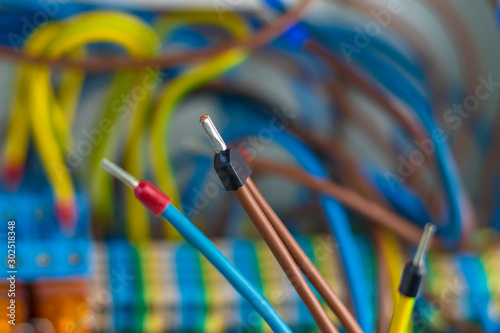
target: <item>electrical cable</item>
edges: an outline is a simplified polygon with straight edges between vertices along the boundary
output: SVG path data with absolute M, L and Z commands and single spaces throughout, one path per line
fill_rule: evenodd
M 405 333 L 410 321 L 416 296 L 417 296 L 422 281 L 425 275 L 425 257 L 432 239 L 435 229 L 435 225 L 427 224 L 417 249 L 416 253 L 412 261 L 408 262 L 405 266 L 401 278 L 399 288 L 399 298 L 392 317 L 389 333 Z
M 407 328 L 411 320 L 411 317 L 415 301 L 415 298 L 409 297 L 403 295 L 399 295 L 397 303 L 393 314 L 393 318 L 390 326 L 389 333 L 407 333 Z
M 416 112 L 431 138 L 434 145 L 435 156 L 437 160 L 438 169 L 441 176 L 444 187 L 447 200 L 449 204 L 449 218 L 447 223 L 442 223 L 439 232 L 444 235 L 448 246 L 458 246 L 461 241 L 462 232 L 467 228 L 461 228 L 463 221 L 467 224 L 473 221 L 461 218 L 464 212 L 465 216 L 469 216 L 466 212 L 467 208 L 463 204 L 465 199 L 465 195 L 455 164 L 448 146 L 436 133 L 443 133 L 443 130 L 438 127 L 435 119 L 431 112 L 429 103 L 418 95 L 413 87 L 396 72 L 367 54 L 362 54 L 361 58 L 370 58 L 369 62 L 374 61 L 370 65 L 371 70 L 386 87 L 398 93 Z
M 30 125 L 27 117 L 25 116 L 24 111 L 27 107 L 26 100 L 22 94 L 29 83 L 26 79 L 29 74 L 26 66 L 20 63 L 16 71 L 16 75 L 14 85 L 14 95 L 11 110 L 11 116 L 7 136 L 5 142 L 5 148 L 2 155 L 2 181 L 7 188 L 16 189 L 21 181 L 24 173 L 24 166 L 28 150 Z M 62 26 L 60 23 L 50 23 L 33 32 L 24 46 L 26 52 L 37 54 L 43 53 L 48 43 Z
M 173 204 L 180 207 L 181 201 L 174 172 L 170 159 L 169 138 L 165 136 L 165 127 L 171 125 L 176 108 L 190 91 L 203 84 L 212 80 L 245 61 L 248 55 L 246 51 L 241 49 L 232 49 L 204 63 L 194 66 L 181 75 L 173 79 L 165 88 L 155 107 L 151 120 L 150 148 L 153 153 L 151 157 L 153 175 L 161 187 L 171 193 Z M 236 38 L 241 40 L 250 33 L 249 28 L 243 19 L 235 15 L 228 16 L 228 20 L 221 22 L 215 13 L 207 14 L 193 13 L 192 17 L 186 14 L 172 15 L 172 21 L 168 20 L 168 24 L 162 28 L 168 32 L 173 29 L 182 22 L 191 22 L 197 24 L 207 24 L 221 27 L 230 32 Z M 171 230 L 167 230 L 167 235 L 176 238 Z
M 441 177 L 449 207 L 449 221 L 439 229 L 446 236 L 447 246 L 457 246 L 462 241 L 460 233 L 461 229 L 468 231 L 474 224 L 474 217 L 468 197 L 464 192 L 462 185 L 457 173 L 456 166 L 446 143 L 436 139 L 436 131 L 442 130 L 437 126 L 437 122 L 431 114 L 430 106 L 409 83 L 399 77 L 399 73 L 392 70 L 381 70 L 381 68 L 390 69 L 386 66 L 382 66 L 381 61 L 375 61 L 375 57 L 362 53 L 352 55 L 366 66 L 363 62 L 370 58 L 371 71 L 389 90 L 398 91 L 400 96 L 412 107 L 419 117 L 434 145 L 438 169 Z M 433 86 L 429 93 L 432 97 L 436 109 L 441 109 L 443 94 L 440 93 L 445 84 L 435 84 L 445 77 L 436 74 L 441 71 L 439 67 L 433 67 L 434 71 L 426 71 Z M 398 19 L 394 18 L 401 30 L 413 37 L 416 46 L 426 42 L 415 31 L 407 29 L 405 23 Z M 366 13 L 378 6 L 356 1 L 347 4 Z M 422 60 L 428 57 L 415 50 Z M 429 62 L 423 62 L 429 65 L 435 63 Z M 466 225 L 466 228 L 461 228 L 462 224 Z M 429 52 L 432 48 L 426 48 Z
M 295 261 L 305 275 L 331 309 L 339 318 L 347 332 L 363 332 L 355 319 L 322 276 L 321 274 L 301 248 L 292 235 L 271 207 L 267 202 L 253 182 L 251 178 L 248 178 L 245 184 L 259 206 L 264 213 L 274 229 L 285 245 Z
M 75 49 L 79 49 L 83 45 L 96 40 L 113 42 L 123 45 L 132 54 L 139 58 L 148 56 L 148 52 L 155 52 L 147 46 L 151 47 L 149 41 L 155 40 L 155 36 L 138 20 L 131 16 L 120 14 L 104 12 L 96 12 L 75 17 L 68 26 L 60 31 L 50 43 L 47 48 L 47 57 L 52 58 L 59 58 Z M 50 73 L 47 67 L 33 67 L 30 72 L 31 82 L 30 86 L 31 96 L 29 109 L 32 120 L 34 139 L 43 162 L 47 174 L 55 191 L 58 210 L 63 220 L 74 219 L 75 209 L 72 181 L 64 162 L 61 151 L 57 149 L 57 140 L 51 132 L 46 130 L 51 128 L 49 103 L 50 89 Z
M 301 17 L 313 2 L 315 0 L 302 0 L 285 14 L 280 17 L 273 22 L 245 40 L 220 46 L 212 47 L 204 50 L 198 51 L 181 52 L 173 55 L 168 54 L 159 56 L 151 59 L 134 59 L 116 58 L 96 59 L 79 61 L 64 59 L 53 59 L 33 56 L 23 53 L 17 53 L 9 47 L 0 46 L 0 57 L 10 60 L 61 68 L 78 68 L 90 72 L 104 72 L 115 71 L 121 69 L 139 69 L 149 66 L 153 67 L 168 68 L 213 57 L 221 54 L 233 48 L 242 48 L 248 51 L 256 49 L 268 43 L 277 37 L 294 22 Z
M 102 166 L 104 169 L 123 183 L 134 190 L 135 197 L 156 215 L 161 215 L 174 226 L 181 235 L 215 266 L 242 296 L 247 300 L 269 325 L 274 332 L 281 333 L 291 333 L 290 329 L 266 299 L 262 295 L 236 268 L 197 227 L 170 203 L 170 198 L 164 193 L 147 181 L 139 181 L 122 169 L 113 163 L 107 160 L 102 160 Z
M 350 228 L 346 213 L 342 207 L 338 202 L 327 196 L 321 194 L 320 202 L 326 216 L 331 231 L 338 243 L 343 264 L 346 271 L 347 278 L 352 296 L 355 310 L 355 314 L 362 329 L 366 332 L 372 332 L 374 325 L 374 320 L 372 308 L 368 297 L 369 293 L 365 272 L 353 234 Z M 310 150 L 298 140 L 289 134 L 283 131 L 283 128 L 278 126 L 278 130 L 273 131 L 272 139 L 286 149 L 292 153 L 292 155 L 302 167 L 316 177 L 325 180 L 328 176 L 326 171 Z M 246 121 L 239 126 L 234 123 L 225 131 L 224 136 L 230 141 L 244 138 L 250 136 L 259 136 L 262 130 L 270 126 L 275 129 L 277 124 L 264 122 L 250 122 Z
M 393 303 L 391 299 L 391 290 L 387 261 L 382 248 L 382 241 L 381 233 L 385 231 L 380 228 L 374 229 L 373 240 L 373 245 L 375 250 L 377 263 L 377 280 L 378 278 L 377 290 L 378 320 L 378 332 L 387 332 L 389 328 L 392 312 Z
M 338 332 L 309 285 L 303 273 L 307 276 L 309 272 L 302 271 L 300 266 L 285 243 L 294 247 L 294 253 L 303 252 L 290 234 L 286 231 L 289 236 L 286 241 L 283 240 L 266 215 L 252 193 L 250 175 L 251 171 L 238 149 L 228 148 L 212 121 L 206 114 L 200 118 L 200 123 L 215 151 L 214 166 L 226 190 L 232 191 L 272 252 L 288 278 L 311 314 L 319 328 L 323 332 Z M 281 232 L 286 228 L 282 225 Z
M 413 139 L 419 142 L 426 142 L 428 137 L 421 125 L 408 117 L 406 110 L 402 110 L 403 105 L 397 105 L 386 95 L 379 89 L 378 89 L 359 73 L 351 67 L 345 64 L 332 55 L 323 47 L 317 42 L 310 40 L 305 45 L 306 49 L 310 50 L 334 69 L 346 80 L 361 90 L 386 110 L 406 131 Z M 435 164 L 434 159 L 426 159 L 425 163 L 429 164 L 429 167 L 435 169 Z M 419 184 L 424 184 L 424 182 L 419 182 Z M 437 188 L 433 188 L 434 193 Z
M 309 285 L 293 258 L 264 214 L 255 200 L 247 186 L 245 184 L 233 193 L 256 227 L 266 243 L 269 247 L 295 289 L 313 317 L 321 332 L 338 332 Z
M 268 173 L 272 173 L 280 177 L 285 177 L 304 185 L 311 189 L 330 196 L 334 198 L 350 209 L 365 217 L 370 221 L 386 228 L 394 232 L 403 239 L 413 244 L 417 244 L 421 238 L 422 232 L 419 228 L 410 222 L 385 208 L 371 201 L 364 198 L 352 190 L 346 189 L 332 182 L 325 180 L 320 180 L 310 175 L 299 168 L 280 163 L 272 162 L 260 159 L 255 159 L 249 163 L 254 171 L 260 171 Z

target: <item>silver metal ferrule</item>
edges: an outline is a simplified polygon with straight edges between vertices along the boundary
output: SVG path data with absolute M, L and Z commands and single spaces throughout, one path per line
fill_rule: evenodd
M 139 181 L 123 169 L 114 163 L 106 159 L 102 159 L 100 165 L 100 166 L 110 174 L 126 185 L 132 188 L 133 189 L 138 186 L 139 182 Z
M 413 259 L 413 265 L 419 267 L 425 266 L 424 265 L 424 260 L 429 247 L 436 228 L 435 225 L 429 223 L 425 226 L 423 234 L 418 246 L 417 251 Z
M 201 116 L 200 121 L 200 123 L 204 130 L 208 138 L 216 153 L 219 153 L 226 150 L 228 148 L 227 147 L 220 134 L 213 123 L 209 116 L 205 114 L 205 115 Z

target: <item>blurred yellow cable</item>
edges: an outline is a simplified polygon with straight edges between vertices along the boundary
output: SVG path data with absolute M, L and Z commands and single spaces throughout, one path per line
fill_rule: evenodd
M 190 91 L 216 78 L 232 68 L 242 63 L 247 57 L 247 52 L 240 49 L 233 49 L 206 62 L 193 66 L 184 73 L 172 80 L 165 88 L 157 103 L 151 120 L 150 149 L 150 156 L 152 160 L 152 166 L 153 174 L 159 185 L 172 199 L 172 204 L 178 207 L 182 207 L 178 188 L 170 159 L 169 139 L 168 134 L 176 107 Z M 178 13 L 167 16 L 166 21 L 159 24 L 159 29 L 162 35 L 169 33 L 183 23 L 217 26 L 230 32 L 233 37 L 240 39 L 249 34 L 249 29 L 244 19 L 236 15 L 229 15 L 222 22 L 215 13 L 191 12 L 193 13 Z M 168 237 L 180 238 L 178 234 L 166 223 Z
M 415 300 L 415 298 L 406 296 L 400 294 L 395 308 L 389 330 L 389 333 L 406 333 L 409 324 L 411 320 L 411 317 Z
M 71 129 L 80 97 L 81 90 L 85 77 L 85 72 L 77 69 L 69 69 L 64 72 L 59 89 L 58 90 L 57 99 L 65 115 L 66 123 L 69 128 L 69 132 L 71 133 Z M 81 48 L 72 53 L 74 59 L 84 59 L 86 56 L 86 52 L 84 48 Z
M 25 65 L 19 64 L 16 70 L 16 75 L 13 92 L 13 97 L 11 111 L 11 116 L 2 159 L 2 166 L 13 169 L 18 169 L 19 176 L 24 165 L 28 149 L 29 133 L 29 119 L 25 113 L 27 108 L 26 97 L 26 90 L 29 83 L 27 79 L 28 73 Z M 43 55 L 47 45 L 62 27 L 62 23 L 51 22 L 34 31 L 23 46 L 24 51 L 34 56 Z
M 382 250 L 387 263 L 389 274 L 392 297 L 393 304 L 395 305 L 399 297 L 399 293 L 398 288 L 401 276 L 405 262 L 401 254 L 401 248 L 400 248 L 396 237 L 390 232 L 386 230 L 381 231 L 382 239 Z
M 395 235 L 389 231 L 383 230 L 381 234 L 382 236 L 382 240 L 381 244 L 383 253 L 387 263 L 389 274 L 390 283 L 391 289 L 392 300 L 394 307 L 396 307 L 399 299 L 400 295 L 398 290 L 402 272 L 405 264 L 405 261 L 401 254 L 401 249 L 398 243 L 398 241 Z M 412 333 L 412 323 L 410 322 L 407 328 L 406 333 Z
M 3 155 L 3 166 L 10 165 L 10 167 L 19 169 L 19 176 L 25 162 L 28 147 L 29 135 L 29 125 L 28 118 L 25 114 L 27 106 L 25 93 L 27 88 L 30 83 L 27 79 L 26 68 L 24 65 L 19 65 L 17 69 L 14 90 L 14 97 L 12 102 L 11 119 L 9 126 L 9 132 L 6 141 L 6 148 Z M 51 92 L 51 101 L 50 105 L 52 112 L 52 119 L 61 147 L 72 144 L 70 125 L 72 122 L 72 115 L 75 111 L 78 98 L 83 80 L 83 74 L 71 70 L 64 73 L 61 82 L 61 88 L 59 91 L 60 98 L 63 102 L 61 106 L 53 101 L 57 99 Z M 64 22 L 51 22 L 36 30 L 23 47 L 27 53 L 36 56 L 45 55 L 48 44 L 64 26 Z M 80 48 L 69 54 L 69 58 L 79 58 L 85 54 L 84 50 Z
M 150 57 L 156 50 L 150 48 L 149 42 L 156 40 L 156 35 L 146 24 L 132 16 L 120 13 L 104 12 L 92 12 L 94 13 L 80 15 L 68 21 L 66 26 L 58 32 L 48 45 L 46 56 L 53 59 L 62 57 L 83 46 L 90 42 L 111 42 L 121 45 L 135 58 L 143 58 Z M 30 80 L 30 111 L 35 142 L 39 152 L 47 174 L 54 190 L 58 206 L 69 207 L 74 207 L 74 191 L 70 175 L 64 163 L 63 152 L 59 147 L 55 131 L 51 129 L 50 98 L 51 94 L 50 73 L 49 68 L 38 66 L 30 66 L 29 76 Z

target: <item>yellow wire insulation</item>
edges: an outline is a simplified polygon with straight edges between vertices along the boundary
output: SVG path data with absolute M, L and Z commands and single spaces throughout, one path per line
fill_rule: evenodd
M 30 130 L 29 119 L 24 112 L 28 108 L 26 100 L 26 92 L 27 88 L 30 83 L 28 77 L 29 73 L 26 68 L 26 66 L 21 64 L 16 68 L 16 76 L 14 86 L 14 93 L 11 110 L 11 117 L 2 158 L 4 166 L 8 164 L 20 168 L 24 165 L 26 159 L 29 141 L 29 128 Z M 63 24 L 56 22 L 50 22 L 33 32 L 30 37 L 23 46 L 24 51 L 33 56 L 44 54 L 47 44 L 54 38 L 58 31 L 62 28 Z
M 392 233 L 384 229 L 381 234 L 382 234 L 382 240 L 381 245 L 384 257 L 386 258 L 389 274 L 389 278 L 390 282 L 392 299 L 393 305 L 396 306 L 399 298 L 399 290 L 398 290 L 402 272 L 405 264 L 405 260 L 401 254 L 402 252 L 401 247 L 400 247 L 396 236 Z M 411 322 L 410 322 L 407 328 L 406 333 L 410 333 L 414 330 Z
M 394 311 L 389 330 L 389 333 L 406 333 L 410 322 L 415 300 L 415 298 L 405 296 L 400 294 L 397 304 Z
M 61 57 L 91 42 L 111 42 L 122 46 L 135 58 L 146 58 L 152 56 L 157 49 L 157 37 L 150 27 L 134 17 L 125 14 L 108 12 L 95 12 L 93 13 L 80 15 L 68 21 L 67 25 L 50 41 L 47 50 L 46 56 L 53 59 Z M 71 178 L 67 169 L 64 165 L 63 152 L 58 148 L 57 135 L 51 130 L 50 98 L 51 94 L 50 73 L 49 68 L 37 66 L 30 66 L 31 95 L 29 111 L 31 115 L 34 138 L 48 177 L 54 189 L 57 202 L 74 203 L 74 191 Z
M 190 91 L 216 78 L 232 68 L 242 63 L 248 56 L 246 51 L 239 49 L 233 49 L 202 64 L 195 65 L 179 76 L 173 79 L 165 88 L 156 104 L 153 116 L 151 120 L 150 153 L 153 174 L 159 186 L 171 197 L 173 206 L 181 207 L 180 196 L 170 159 L 169 138 L 165 133 L 169 133 L 168 129 L 171 125 L 176 107 Z M 249 34 L 249 29 L 244 20 L 238 16 L 234 15 L 228 16 L 228 20 L 220 21 L 215 13 L 205 13 L 193 12 L 192 15 L 187 13 L 179 13 L 168 16 L 169 22 L 158 26 L 162 33 L 167 33 L 182 24 L 178 22 L 185 20 L 189 23 L 214 25 L 227 30 L 236 38 L 242 38 Z M 168 224 L 166 224 L 166 229 L 167 236 L 177 239 L 181 236 Z

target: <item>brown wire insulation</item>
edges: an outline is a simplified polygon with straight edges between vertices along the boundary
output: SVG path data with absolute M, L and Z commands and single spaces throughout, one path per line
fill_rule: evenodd
M 373 243 L 376 254 L 377 266 L 378 288 L 378 303 L 379 307 L 378 312 L 378 332 L 383 333 L 388 333 L 394 305 L 391 298 L 390 278 L 389 277 L 387 260 L 382 249 L 381 242 L 383 242 L 381 231 L 378 227 L 373 234 Z
M 307 281 L 284 244 L 268 220 L 249 190 L 246 185 L 238 189 L 234 194 L 254 224 L 280 265 L 293 286 L 306 306 L 309 310 L 319 328 L 323 332 L 332 332 L 339 333 L 336 328 L 312 290 Z
M 436 114 L 441 114 L 449 108 L 449 103 L 446 97 L 448 94 L 446 91 L 448 86 L 446 80 L 447 76 L 444 71 L 443 60 L 438 56 L 430 43 L 408 22 L 398 15 L 392 15 L 391 20 L 388 26 L 407 40 L 407 44 L 411 47 L 423 65 L 430 84 L 429 93 L 431 94 L 432 108 Z M 462 237 L 465 241 L 467 235 L 473 232 L 477 225 L 477 218 L 470 198 L 467 195 L 463 204 L 467 207 L 462 211 L 468 211 L 469 215 L 464 215 L 462 219 Z M 372 19 L 372 13 L 386 8 L 377 4 L 363 0 L 338 0 L 343 4 L 364 14 L 370 19 Z M 467 132 L 462 136 L 468 136 L 469 140 L 474 140 L 470 137 L 470 133 L 464 125 L 463 130 Z M 432 191 L 436 184 L 432 184 Z M 462 246 L 467 246 L 466 241 Z
M 298 167 L 285 165 L 285 164 L 266 161 L 266 160 L 257 159 L 250 162 L 252 170 L 270 173 L 293 180 L 311 189 L 328 195 L 333 197 L 348 208 L 358 213 L 377 225 L 382 226 L 394 232 L 403 239 L 413 244 L 418 244 L 422 235 L 422 230 L 418 227 L 414 225 L 408 220 L 371 201 L 364 198 L 360 195 L 353 191 L 326 180 L 320 180 L 310 175 Z
M 356 320 L 347 308 L 338 297 L 309 258 L 305 253 L 292 235 L 262 195 L 250 177 L 245 184 L 259 206 L 299 267 L 331 309 L 337 315 L 343 326 L 349 333 L 361 333 L 363 332 Z
M 348 82 L 354 85 L 371 98 L 387 111 L 395 121 L 401 125 L 414 140 L 421 142 L 427 140 L 428 136 L 419 122 L 414 119 L 409 118 L 407 114 L 400 109 L 402 105 L 397 106 L 386 96 L 361 75 L 350 67 L 330 54 L 329 51 L 316 42 L 311 40 L 306 44 L 306 48 L 320 58 L 327 64 L 336 71 Z M 436 170 L 435 166 L 435 162 L 433 158 L 426 158 L 425 162 L 432 170 Z M 419 175 L 421 168 L 417 168 L 417 173 L 410 175 L 407 180 L 411 181 L 413 177 Z M 430 198 L 421 188 L 415 190 L 419 193 L 424 193 L 423 198 Z M 417 182 L 422 186 L 426 182 L 422 182 Z M 428 201 L 427 205 L 431 207 L 432 203 Z M 435 186 L 431 191 L 437 192 Z M 436 188 L 440 192 L 440 187 Z
M 109 72 L 124 69 L 139 69 L 150 66 L 155 67 L 168 68 L 196 61 L 205 60 L 218 55 L 233 48 L 240 47 L 250 51 L 267 44 L 279 36 L 305 13 L 314 0 L 302 0 L 295 6 L 277 19 L 248 38 L 237 42 L 231 42 L 197 51 L 193 51 L 181 52 L 177 54 L 165 54 L 154 58 L 148 59 L 136 60 L 123 57 L 114 57 L 93 59 L 89 59 L 78 61 L 66 59 L 49 59 L 41 57 L 33 57 L 19 50 L 15 50 L 10 47 L 4 46 L 0 46 L 0 57 L 16 61 L 20 61 L 33 64 L 45 65 L 57 68 L 76 68 L 90 72 Z

